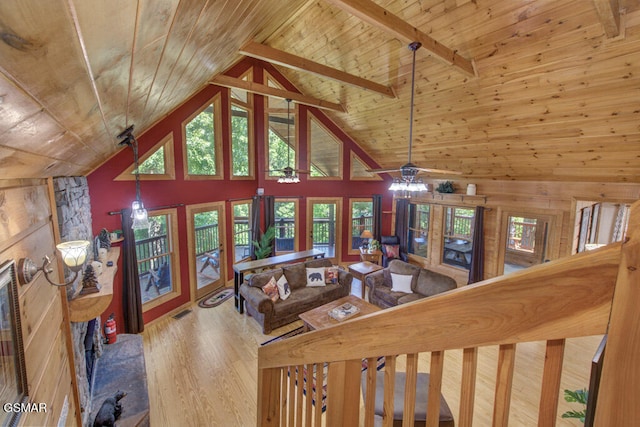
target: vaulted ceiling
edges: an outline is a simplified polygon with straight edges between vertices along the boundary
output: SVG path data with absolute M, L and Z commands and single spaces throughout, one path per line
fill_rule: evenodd
M 424 46 L 417 51 L 415 107 L 412 160 L 421 166 L 456 170 L 473 179 L 557 180 L 570 181 L 640 182 L 640 1 L 634 0 L 94 0 L 7 0 L 0 2 L 0 178 L 26 178 L 87 174 L 120 149 L 116 136 L 128 125 L 135 124 L 138 136 L 242 58 L 243 54 L 269 59 L 308 98 L 335 107 L 324 110 L 384 167 L 395 167 L 407 161 L 412 53 L 407 47 L 411 40 L 421 40 Z

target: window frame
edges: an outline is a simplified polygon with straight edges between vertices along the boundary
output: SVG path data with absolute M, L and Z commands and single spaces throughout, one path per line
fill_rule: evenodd
M 292 251 L 275 251 L 275 245 L 274 250 L 275 255 L 279 255 L 293 252 L 297 252 L 299 249 L 299 237 L 298 230 L 300 230 L 299 221 L 300 221 L 299 212 L 300 212 L 299 207 L 300 203 L 298 198 L 274 198 L 274 211 L 275 209 L 275 203 L 294 203 L 294 234 L 293 241 L 294 243 Z M 274 220 L 275 218 L 275 211 L 274 213 Z M 277 228 L 276 231 L 277 234 Z
M 441 248 L 439 263 L 440 265 L 458 270 L 469 272 L 471 262 L 466 266 L 455 264 L 445 262 L 446 250 L 445 244 L 452 242 L 444 242 L 448 238 L 462 240 L 467 240 L 471 245 L 471 250 L 468 252 L 473 252 L 473 239 L 475 220 L 475 212 L 473 207 L 467 206 L 450 205 L 448 206 L 443 206 L 442 217 L 442 226 L 440 242 Z M 469 210 L 473 212 L 470 225 L 471 231 L 470 236 L 468 241 L 463 235 L 454 235 L 456 234 L 448 235 L 446 234 L 447 226 L 447 209 L 453 209 L 453 215 L 455 218 L 455 210 L 460 209 Z
M 222 107 L 221 94 L 218 93 L 212 97 L 197 110 L 181 123 L 182 135 L 183 165 L 184 181 L 195 180 L 219 180 L 224 179 L 223 158 L 224 153 L 222 147 L 223 134 L 222 117 Z M 213 106 L 214 143 L 216 174 L 212 175 L 207 175 L 189 174 L 188 168 L 187 132 L 186 127 L 192 121 L 201 113 L 210 106 Z
M 426 235 L 427 239 L 425 243 L 426 249 L 426 254 L 425 256 L 411 252 L 412 244 L 409 234 L 407 237 L 408 245 L 407 250 L 408 256 L 426 260 L 430 259 L 431 253 L 431 247 L 433 236 L 433 222 L 434 206 L 430 203 L 419 201 L 420 202 L 409 203 L 409 219 L 411 219 L 411 212 L 412 206 L 416 206 L 420 205 L 429 207 L 429 217 L 427 226 L 426 231 Z M 408 225 L 408 233 L 424 230 L 425 229 L 412 227 L 412 225 L 409 220 Z
M 277 108 L 268 108 L 269 97 L 265 97 L 265 108 L 264 147 L 265 151 L 264 155 L 265 165 L 264 175 L 266 180 L 274 181 L 279 179 L 282 175 L 280 172 L 275 175 L 269 173 L 271 166 L 269 152 L 269 130 L 270 132 L 269 118 L 270 114 L 276 114 L 280 115 L 284 114 L 286 119 L 287 112 L 286 107 L 284 110 Z M 293 131 L 291 135 L 294 139 L 294 144 L 288 149 L 293 149 L 294 153 L 293 164 L 292 166 L 295 170 L 299 168 L 299 118 L 299 109 L 297 103 L 293 103 L 293 107 L 290 112 L 290 115 L 293 120 Z
M 248 93 L 248 98 L 249 102 L 246 103 L 231 96 L 231 92 L 229 92 L 229 148 L 230 163 L 229 170 L 230 168 L 229 174 L 230 180 L 255 180 L 255 164 L 254 131 L 254 111 L 251 93 Z M 234 175 L 233 162 L 233 129 L 232 125 L 233 115 L 233 109 L 234 105 L 239 108 L 243 109 L 247 112 L 248 148 L 248 175 Z
M 230 246 L 231 256 L 234 264 L 240 262 L 250 259 L 251 247 L 252 242 L 251 239 L 251 223 L 252 199 L 246 199 L 244 200 L 238 200 L 230 202 L 231 233 L 231 248 Z M 235 239 L 236 235 L 235 226 L 236 217 L 235 214 L 235 206 L 243 205 L 248 204 L 248 215 L 247 219 L 248 223 L 248 241 L 249 255 L 240 259 L 236 260 L 236 248 Z
M 312 123 L 316 124 L 323 129 L 327 134 L 331 136 L 338 145 L 338 175 L 324 176 L 314 176 L 309 172 L 307 180 L 316 180 L 320 181 L 325 180 L 342 180 L 344 176 L 344 143 L 332 132 L 328 128 L 322 121 L 311 112 L 307 113 L 307 161 L 308 169 L 310 172 L 313 164 L 312 161 Z
M 175 166 L 174 143 L 173 132 L 170 132 L 152 147 L 143 154 L 139 159 L 139 164 L 141 165 L 159 149 L 164 147 L 164 158 L 165 174 L 154 174 L 140 173 L 138 178 L 142 181 L 175 180 Z M 135 164 L 133 163 L 113 180 L 115 181 L 136 181 L 135 170 Z
M 182 295 L 182 291 L 179 279 L 180 277 L 180 259 L 179 246 L 178 217 L 177 208 L 170 208 L 155 210 L 149 213 L 149 217 L 167 215 L 167 233 L 169 250 L 167 254 L 171 260 L 171 270 L 172 290 L 167 293 L 144 303 L 142 303 L 143 313 L 177 298 Z M 143 287 L 139 280 L 138 286 Z
M 353 207 L 354 203 L 365 202 L 371 202 L 372 224 L 369 231 L 373 232 L 373 198 L 361 197 L 363 198 L 349 198 L 349 202 L 348 231 L 347 229 L 348 237 L 348 255 L 360 255 L 360 248 L 352 249 L 353 243 Z

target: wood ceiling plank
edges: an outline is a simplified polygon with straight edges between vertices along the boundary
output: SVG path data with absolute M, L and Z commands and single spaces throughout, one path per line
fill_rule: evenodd
M 396 16 L 391 14 L 375 3 L 369 0 L 324 0 L 327 2 L 357 16 L 372 25 L 382 29 L 408 42 L 420 42 L 422 46 L 437 58 L 450 65 L 454 66 L 468 75 L 475 76 L 475 72 L 472 62 L 458 54 L 453 50 L 441 44 L 426 34 L 407 23 Z
M 310 97 L 296 92 L 279 89 L 268 86 L 242 80 L 222 75 L 213 78 L 210 83 L 226 87 L 243 89 L 249 92 L 256 93 L 263 95 L 277 97 L 283 99 L 291 99 L 296 102 L 302 104 L 344 113 L 345 109 L 339 104 Z
M 384 96 L 394 98 L 395 95 L 391 87 L 382 85 L 325 65 L 264 45 L 253 42 L 249 42 L 240 49 L 240 53 L 300 71 L 304 71 L 335 80 L 357 87 L 384 95 Z

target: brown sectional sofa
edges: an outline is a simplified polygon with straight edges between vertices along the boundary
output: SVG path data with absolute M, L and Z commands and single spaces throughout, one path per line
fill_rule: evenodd
M 338 273 L 338 283 L 317 287 L 307 287 L 306 268 L 332 267 L 330 259 L 315 259 L 304 262 L 288 265 L 276 269 L 254 274 L 240 286 L 239 292 L 245 300 L 247 313 L 262 325 L 264 334 L 269 334 L 272 330 L 293 322 L 299 319 L 298 315 L 304 312 L 342 297 L 349 295 L 353 278 L 351 274 L 341 269 Z M 285 300 L 278 299 L 275 303 L 263 292 L 262 287 L 267 284 L 272 276 L 277 280 L 284 274 L 291 290 L 291 295 Z
M 398 260 L 391 260 L 388 267 L 370 274 L 366 278 L 366 283 L 369 287 L 369 299 L 371 303 L 383 308 L 387 308 L 401 304 L 411 302 L 456 288 L 457 284 L 455 280 L 449 276 L 421 268 L 418 266 Z M 392 291 L 392 273 L 408 276 L 412 276 L 411 286 L 412 293 Z

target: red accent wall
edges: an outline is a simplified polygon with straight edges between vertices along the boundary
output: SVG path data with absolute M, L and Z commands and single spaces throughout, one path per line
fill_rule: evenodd
M 350 151 L 354 152 L 371 167 L 378 166 L 352 139 L 319 109 L 299 105 L 299 163 L 301 168 L 307 168 L 307 115 L 309 111 L 343 142 L 343 172 L 345 179 L 337 181 L 308 181 L 307 175 L 301 174 L 299 184 L 285 185 L 264 179 L 265 135 L 264 98 L 254 94 L 254 121 L 256 164 L 256 180 L 230 180 L 229 112 L 227 108 L 230 104 L 228 89 L 211 85 L 203 89 L 150 129 L 139 135 L 134 131 L 139 143 L 140 157 L 169 134 L 173 133 L 176 180 L 141 180 L 141 195 L 146 207 L 151 208 L 179 204 L 186 205 L 246 198 L 251 198 L 259 187 L 265 188 L 265 195 L 284 196 L 302 196 L 299 213 L 300 217 L 299 248 L 306 249 L 306 197 L 343 197 L 343 226 L 341 262 L 355 262 L 358 257 L 348 254 L 348 231 L 346 225 L 350 197 L 369 197 L 375 194 L 383 194 L 383 211 L 390 212 L 392 208 L 392 194 L 388 191 L 389 181 L 349 181 Z M 219 92 L 221 96 L 224 141 L 223 146 L 224 180 L 184 180 L 183 159 L 182 122 Z M 120 215 L 108 214 L 129 207 L 135 196 L 135 181 L 113 181 L 116 177 L 133 164 L 133 151 L 126 146 L 106 162 L 87 176 L 92 204 L 92 220 L 95 235 L 103 228 L 110 230 L 122 228 Z M 180 284 L 182 292 L 180 296 L 144 313 L 144 321 L 147 323 L 189 302 L 190 296 L 186 218 L 186 211 L 184 206 L 177 208 L 180 262 Z M 237 77 L 253 66 L 253 80 L 261 83 L 265 69 L 289 90 L 297 90 L 272 65 L 253 59 L 245 58 L 225 74 Z M 114 312 L 120 333 L 124 322 L 122 311 L 122 260 L 120 260 L 118 273 L 115 278 L 113 301 L 103 317 Z M 391 215 L 386 213 L 383 217 L 383 234 L 389 234 L 391 229 Z M 226 229 L 231 230 L 232 219 L 230 203 L 226 203 Z M 228 259 L 226 268 L 228 281 L 233 279 L 232 261 Z M 226 232 L 226 247 L 231 247 L 232 233 Z

